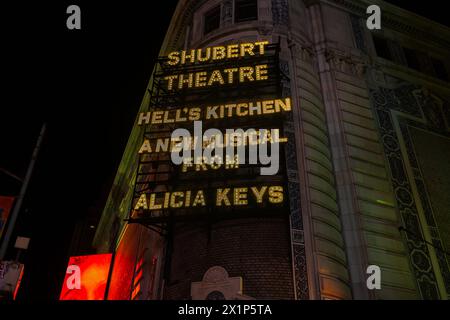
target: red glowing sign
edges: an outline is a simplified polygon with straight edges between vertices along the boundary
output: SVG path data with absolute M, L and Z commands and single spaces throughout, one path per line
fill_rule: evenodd
M 133 276 L 133 270 L 135 270 L 136 256 L 139 243 L 139 237 L 136 237 L 139 231 L 139 224 L 128 224 L 124 234 L 116 251 L 113 270 L 111 274 L 110 287 L 108 294 L 108 300 L 130 300 L 132 292 L 131 291 Z
M 69 262 L 60 296 L 60 300 L 103 300 L 110 268 L 112 254 L 99 254 L 97 255 L 92 255 L 71 257 Z
M 10 197 L 0 196 L 0 238 L 1 238 L 4 228 L 8 219 L 8 217 L 14 201 L 14 197 Z

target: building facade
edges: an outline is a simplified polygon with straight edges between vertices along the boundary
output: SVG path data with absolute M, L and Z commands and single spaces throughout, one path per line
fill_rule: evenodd
M 447 299 L 450 295 L 450 199 L 445 193 L 450 187 L 450 29 L 382 1 L 344 0 L 180 0 L 170 24 L 156 65 L 96 233 L 94 244 L 99 253 L 113 252 L 113 264 L 108 286 L 108 299 Z M 146 137 L 163 137 L 176 128 L 172 125 L 137 125 L 144 112 L 212 103 L 223 104 L 239 100 L 251 101 L 290 98 L 292 109 L 283 116 L 263 116 L 253 120 L 233 118 L 213 122 L 221 128 L 236 127 L 280 128 L 287 141 L 282 147 L 281 167 L 278 175 L 261 177 L 248 168 L 191 173 L 184 176 L 174 169 L 166 155 L 143 155 L 139 153 Z M 276 80 L 245 86 L 232 86 L 171 94 L 165 85 L 168 53 L 234 44 L 267 42 L 266 56 L 230 63 L 237 67 L 259 63 L 268 66 L 268 76 Z M 176 210 L 159 210 L 141 215 L 136 210 L 141 195 L 147 192 L 171 192 L 203 185 L 206 189 L 244 186 L 249 191 L 252 185 L 282 187 L 283 205 L 257 203 L 244 209 L 211 207 Z M 381 31 L 366 28 L 367 7 L 377 3 L 382 9 Z M 367 268 L 374 265 L 381 269 L 381 288 L 369 289 Z

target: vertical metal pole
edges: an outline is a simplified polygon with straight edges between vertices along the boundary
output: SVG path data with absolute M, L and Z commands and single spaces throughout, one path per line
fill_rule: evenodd
M 108 273 L 108 276 L 105 290 L 103 300 L 108 300 L 109 290 L 110 292 L 111 279 L 113 272 L 114 265 L 116 256 L 116 252 L 117 250 L 116 247 L 112 253 L 110 265 Z
M 10 239 L 12 235 L 18 215 L 20 211 L 23 201 L 33 170 L 40 148 L 46 129 L 46 123 L 44 123 L 42 127 L 35 147 L 28 167 L 26 175 L 24 180 L 18 197 L 17 202 L 10 217 L 8 225 L 0 250 L 0 260 L 4 259 L 9 245 Z

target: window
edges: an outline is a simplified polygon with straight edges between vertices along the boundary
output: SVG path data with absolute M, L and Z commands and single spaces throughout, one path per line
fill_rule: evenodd
M 235 10 L 234 19 L 235 23 L 249 21 L 258 19 L 257 0 L 235 0 Z
M 373 36 L 373 40 L 377 56 L 389 60 L 393 60 L 392 55 L 389 48 L 389 44 L 387 39 L 379 37 L 380 36 Z
M 210 33 L 210 32 L 219 28 L 220 26 L 220 5 L 215 7 L 206 13 L 204 17 L 204 34 Z
M 407 48 L 403 48 L 403 51 L 406 59 L 407 65 L 408 67 L 416 70 L 421 71 L 421 67 L 418 55 L 417 54 L 414 50 Z
M 435 72 L 436 77 L 444 81 L 450 81 L 449 76 L 447 72 L 445 64 L 442 61 L 432 57 L 431 60 L 432 65 Z

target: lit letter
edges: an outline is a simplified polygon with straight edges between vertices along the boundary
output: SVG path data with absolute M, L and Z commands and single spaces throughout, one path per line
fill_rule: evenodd
M 168 90 L 172 90 L 173 88 L 173 80 L 178 78 L 178 75 L 173 75 L 169 76 L 163 77 L 165 78 L 163 79 L 168 81 L 168 87 L 167 85 Z
M 210 78 L 208 82 L 208 86 L 211 86 L 214 82 L 218 81 L 222 86 L 224 83 L 224 81 L 222 76 L 219 70 L 214 70 L 212 73 Z
M 218 116 L 216 112 L 216 111 L 219 106 L 208 106 L 207 109 L 206 115 L 206 119 L 212 119 L 210 118 L 217 119 L 218 117 Z
M 148 206 L 146 196 L 145 194 L 141 194 L 141 195 L 135 206 L 134 210 L 138 210 L 142 208 L 145 210 L 149 209 L 148 208 Z
M 236 115 L 240 117 L 248 115 L 248 107 L 247 103 L 239 103 L 241 104 L 237 104 L 236 109 Z M 242 111 L 241 108 L 245 108 L 245 111 Z
M 151 153 L 152 151 L 151 144 L 150 146 L 150 141 L 147 139 L 145 139 L 138 153 L 141 154 L 145 152 L 146 153 Z
M 260 191 L 258 191 L 257 187 L 251 187 L 251 189 L 257 200 L 257 203 L 262 203 L 263 201 L 263 197 L 267 189 L 267 186 L 262 186 Z
M 270 114 L 275 112 L 275 111 L 273 107 L 273 100 L 266 100 L 262 102 L 262 106 L 263 114 Z
M 207 47 L 209 48 L 204 49 L 206 50 L 206 56 L 204 57 L 200 56 L 202 55 L 202 49 L 198 49 L 197 52 L 197 57 L 198 61 L 202 62 L 207 61 L 210 59 L 211 55 L 211 48 Z
M 251 67 L 241 67 L 240 66 L 239 71 L 240 82 L 244 82 L 245 78 L 246 77 L 247 77 L 249 81 L 254 81 L 254 79 L 252 76 L 253 72 L 253 68 Z
M 238 46 L 237 44 L 233 45 L 228 45 L 227 50 L 227 57 L 230 58 L 235 58 L 239 57 L 239 53 Z
M 238 68 L 231 68 L 227 69 L 222 70 L 226 73 L 228 73 L 228 83 L 231 84 L 234 82 L 233 75 L 234 72 L 238 72 Z
M 263 42 L 256 42 L 255 45 L 258 46 L 259 46 L 259 53 L 260 55 L 264 55 L 265 50 L 264 46 L 268 44 L 270 42 L 266 41 L 261 41 Z
M 145 120 L 145 124 L 149 124 L 150 120 L 150 118 L 151 112 L 145 112 L 147 113 L 141 112 L 139 116 L 138 125 L 142 125 L 142 121 L 143 123 Z
M 193 48 L 190 55 L 186 55 L 186 51 L 182 51 L 181 54 L 181 64 L 185 64 L 186 63 L 186 59 L 189 59 L 191 63 L 194 63 L 195 61 L 195 51 Z
M 281 186 L 273 186 L 269 187 L 269 202 L 272 203 L 279 203 L 283 202 L 283 187 Z
M 200 119 L 201 115 L 201 109 L 196 107 L 189 109 L 189 120 L 191 121 L 195 121 Z
M 180 61 L 179 56 L 179 52 L 171 52 L 168 56 L 169 59 L 168 64 L 172 66 L 177 65 L 179 62 Z
M 183 199 L 184 195 L 184 192 L 174 192 L 171 194 L 170 201 L 170 207 L 173 208 L 178 208 L 182 207 L 183 203 L 182 197 Z M 180 197 L 181 198 L 177 203 L 176 201 L 176 197 Z
M 155 204 L 156 200 L 156 194 L 152 193 L 150 196 L 150 207 L 149 205 L 150 210 L 158 210 L 162 208 L 162 205 L 160 204 Z
M 165 111 L 154 111 L 152 115 L 152 124 L 161 124 L 163 120 L 162 119 L 164 112 Z
M 216 206 L 222 206 L 222 200 L 226 206 L 230 206 L 231 204 L 228 198 L 228 195 L 227 195 L 230 190 L 229 188 L 222 189 L 218 188 L 220 189 L 217 189 L 216 198 Z
M 212 50 L 212 60 L 220 60 L 225 58 L 226 56 L 226 48 L 222 46 L 218 46 L 220 47 L 213 47 Z
M 276 112 L 280 112 L 281 109 L 285 111 L 291 111 L 291 99 L 289 98 L 285 98 L 284 101 L 284 103 L 282 99 L 276 99 L 275 102 L 275 108 Z
M 184 75 L 182 73 L 179 77 L 178 86 L 179 89 L 181 89 L 183 88 L 183 84 L 187 83 L 188 84 L 188 88 L 191 88 L 193 84 L 193 74 L 191 73 L 188 74 L 188 79 L 184 79 Z
M 247 205 L 248 203 L 247 196 L 248 188 L 244 187 L 245 188 L 235 188 L 234 191 L 234 205 Z
M 169 138 L 158 138 L 156 144 L 155 152 L 157 153 L 160 152 L 167 152 L 169 147 Z
M 240 46 L 240 56 L 243 57 L 245 56 L 245 53 L 247 53 L 252 56 L 254 55 L 253 48 L 254 50 L 254 45 L 251 43 L 242 43 Z
M 268 72 L 267 70 L 268 66 L 266 65 L 258 65 L 255 67 L 256 79 L 257 81 L 262 80 L 266 80 L 268 79 L 267 72 Z
M 195 87 L 202 87 L 206 86 L 206 72 L 197 72 L 195 76 Z
M 192 204 L 192 208 L 193 207 L 197 206 L 197 203 L 199 203 L 203 206 L 205 206 L 206 205 L 203 192 L 202 190 L 199 190 L 196 195 Z

